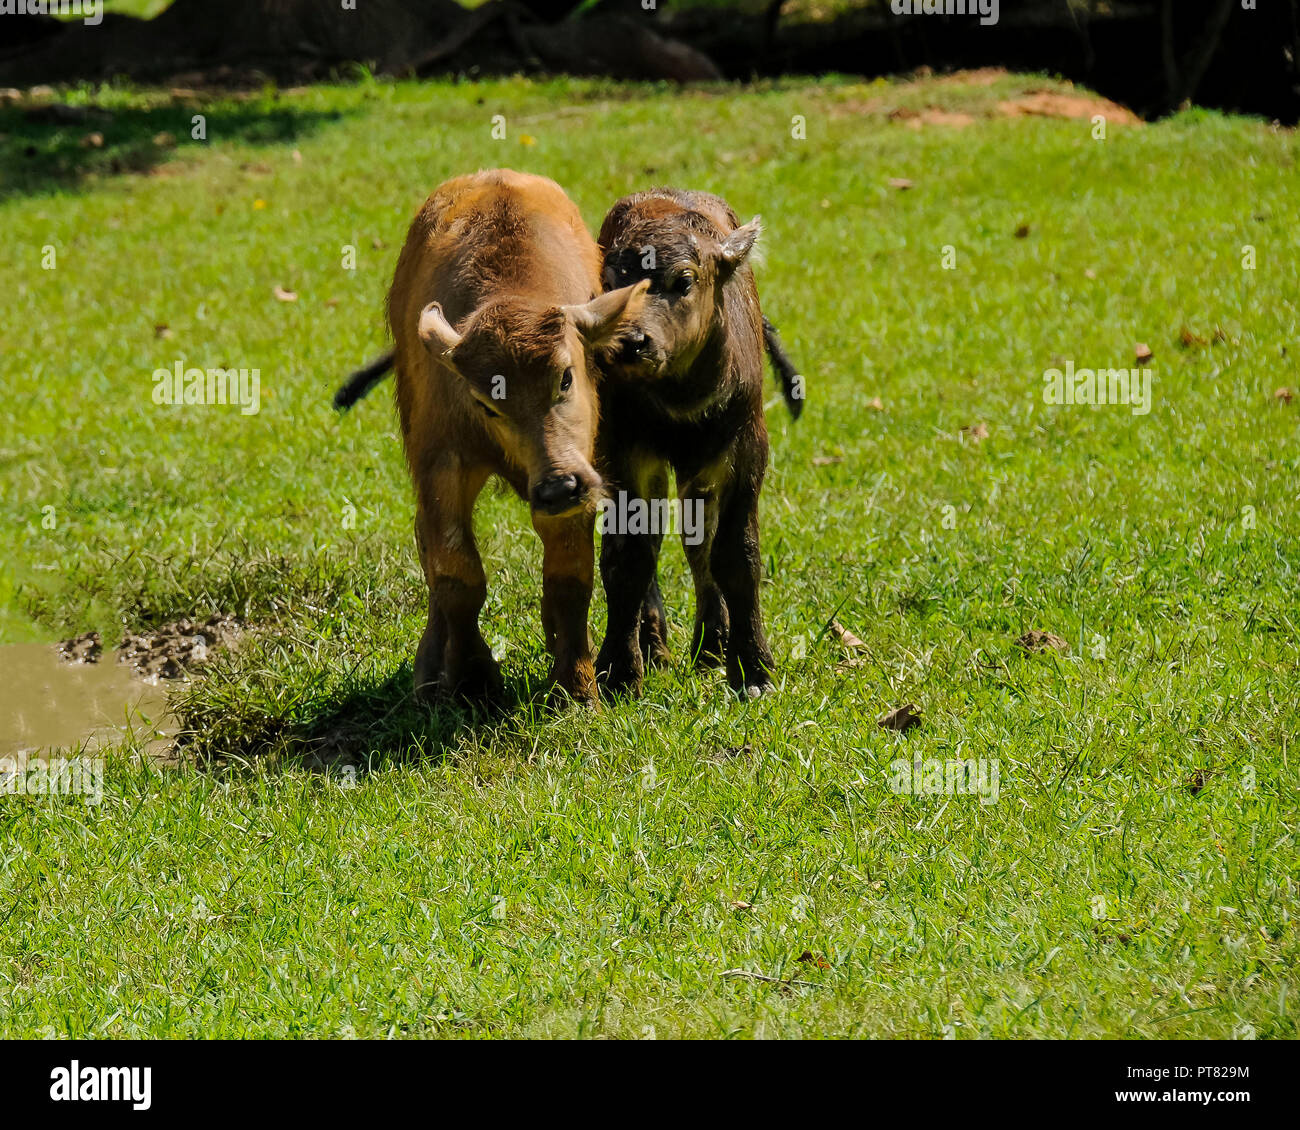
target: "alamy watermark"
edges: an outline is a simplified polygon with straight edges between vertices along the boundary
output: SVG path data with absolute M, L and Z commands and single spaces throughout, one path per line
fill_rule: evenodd
M 12 757 L 0 758 L 0 795 L 23 795 L 34 796 L 55 795 L 84 797 L 87 804 L 97 805 L 103 800 L 104 760 L 79 757 L 67 758 L 52 758 L 47 761 L 28 760 L 23 763 Z
M 0 16 L 10 15 L 63 16 L 81 16 L 85 25 L 99 25 L 103 18 L 103 0 L 0 0 Z
M 889 786 L 892 793 L 911 795 L 978 795 L 983 806 L 997 803 L 1000 795 L 1000 767 L 997 759 L 923 759 L 918 756 L 911 760 L 899 759 L 890 762 Z
M 997 24 L 999 17 L 999 0 L 891 0 L 891 9 L 894 15 L 979 15 L 981 25 L 987 26 Z
M 657 498 L 648 499 L 632 496 L 621 490 L 616 498 L 604 497 L 598 503 L 600 532 L 604 535 L 670 535 L 680 533 L 685 544 L 693 546 L 701 544 L 704 538 L 704 499 L 684 499 Z
M 260 369 L 187 368 L 177 359 L 172 369 L 156 369 L 153 374 L 154 387 L 152 391 L 153 403 L 162 405 L 238 405 L 243 415 L 257 414 L 260 409 Z
M 1049 405 L 1086 405 L 1090 406 L 1123 405 L 1131 407 L 1133 415 L 1144 415 L 1150 412 L 1152 372 L 1148 367 L 1121 369 L 1101 369 L 1075 368 L 1073 361 L 1067 361 L 1065 370 L 1051 368 L 1044 372 L 1043 401 Z
M 50 1074 L 49 1098 L 53 1102 L 74 1102 L 78 1101 L 130 1103 L 133 1109 L 139 1111 L 149 1110 L 151 1106 L 151 1067 L 94 1067 L 73 1059 L 68 1066 L 55 1067 Z

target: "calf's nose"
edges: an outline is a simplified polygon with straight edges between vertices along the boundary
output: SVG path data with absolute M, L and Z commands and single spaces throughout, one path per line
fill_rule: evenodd
M 536 509 L 543 511 L 560 512 L 580 502 L 583 493 L 582 488 L 576 475 L 571 473 L 551 477 L 538 483 L 532 490 L 531 504 Z

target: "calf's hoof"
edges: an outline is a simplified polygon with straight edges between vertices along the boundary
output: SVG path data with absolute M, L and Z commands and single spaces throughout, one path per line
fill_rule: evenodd
M 579 663 L 576 668 L 565 671 L 552 670 L 553 685 L 548 696 L 548 705 L 555 708 L 565 708 L 572 703 L 593 709 L 598 709 L 599 700 L 594 669 L 589 659 Z
M 643 667 L 639 650 L 615 656 L 603 650 L 596 666 L 599 684 L 610 694 L 638 696 L 641 692 L 643 677 Z
M 470 701 L 496 701 L 502 697 L 504 686 L 498 665 L 488 651 L 455 665 L 447 664 L 434 681 L 416 682 L 414 692 L 416 700 L 427 706 L 455 699 Z
M 737 697 L 743 699 L 756 699 L 775 691 L 776 687 L 772 674 L 774 665 L 770 659 L 765 661 L 757 660 L 749 665 L 739 663 L 734 660 L 728 662 L 728 684 Z

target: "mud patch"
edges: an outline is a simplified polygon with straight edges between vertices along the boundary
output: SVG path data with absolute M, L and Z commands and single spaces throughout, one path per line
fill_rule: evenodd
M 244 625 L 241 619 L 229 613 L 213 615 L 201 623 L 185 618 L 144 633 L 127 633 L 118 648 L 118 662 L 129 665 L 141 677 L 148 680 L 181 678 L 189 669 L 206 662 L 213 650 L 233 646 L 244 632 Z
M 123 664 L 63 661 L 60 648 L 43 644 L 0 646 L 0 683 L 6 690 L 0 698 L 0 756 L 25 762 L 27 755 L 75 747 L 91 749 L 115 743 L 128 733 L 143 738 L 150 754 L 165 754 L 172 731 L 163 687 L 142 682 Z
M 92 631 L 62 642 L 58 646 L 60 657 L 66 661 L 77 663 L 97 663 L 103 648 L 99 632 Z
M 52 646 L 39 644 L 0 646 L 0 683 L 6 692 L 0 705 L 0 756 L 24 760 L 27 756 L 76 747 L 89 749 L 116 743 L 128 734 L 143 739 L 143 749 L 158 762 L 175 761 L 174 737 L 179 726 L 168 712 L 162 681 L 180 679 L 212 657 L 213 652 L 235 645 L 245 630 L 243 621 L 232 614 L 216 614 L 203 621 L 184 618 L 146 632 L 127 632 L 109 661 L 98 632 L 88 632 Z

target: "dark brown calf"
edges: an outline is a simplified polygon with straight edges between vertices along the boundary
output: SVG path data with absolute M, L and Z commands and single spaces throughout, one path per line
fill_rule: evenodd
M 589 703 L 596 695 L 586 616 L 593 582 L 593 523 L 600 477 L 591 467 L 598 411 L 591 349 L 612 339 L 622 318 L 637 313 L 644 285 L 599 294 L 599 253 L 573 203 L 548 179 L 498 169 L 449 180 L 432 194 L 412 223 L 388 297 L 397 396 L 405 450 L 417 497 L 416 540 L 429 589 L 428 622 L 414 662 L 416 696 L 495 693 L 500 687 L 499 670 L 477 624 L 487 584 L 473 534 L 472 506 L 489 477 L 497 474 L 531 505 L 533 525 L 544 543 L 542 618 L 555 686 L 565 695 Z
M 752 270 L 746 261 L 761 230 L 757 218 L 742 226 L 726 202 L 712 194 L 660 189 L 623 198 L 607 214 L 599 238 L 604 254 L 605 285 L 611 289 L 646 279 L 651 284 L 646 303 L 614 348 L 602 351 L 602 420 L 597 452 L 609 494 L 622 501 L 659 499 L 667 495 L 669 466 L 675 474 L 679 505 L 703 504 L 701 530 L 683 543 L 694 580 L 696 600 L 692 655 L 698 665 L 711 666 L 723 661 L 732 690 L 754 697 L 771 688 L 774 663 L 763 629 L 759 595 L 761 572 L 757 503 L 768 459 L 768 438 L 763 413 L 763 351 L 766 338 L 793 413 L 801 407 L 802 386 L 763 318 Z M 655 573 L 664 530 L 636 528 L 618 522 L 618 506 L 602 519 L 601 569 L 608 600 L 608 628 L 597 662 L 598 676 L 612 689 L 639 690 L 645 663 L 667 659 L 665 616 Z

